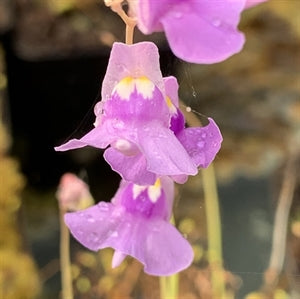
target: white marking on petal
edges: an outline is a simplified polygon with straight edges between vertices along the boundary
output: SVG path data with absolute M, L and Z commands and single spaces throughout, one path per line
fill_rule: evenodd
M 115 149 L 119 150 L 120 152 L 127 151 L 131 149 L 131 143 L 128 141 L 124 139 L 118 139 L 113 145 Z
M 142 186 L 134 184 L 133 187 L 133 198 L 135 199 L 148 187 L 146 186 Z
M 152 99 L 153 97 L 153 93 L 155 89 L 155 87 L 154 83 L 150 81 L 147 77 L 141 77 L 135 80 L 135 81 L 137 92 L 143 96 L 143 98 L 148 99 Z
M 135 80 L 131 77 L 125 77 L 114 87 L 113 92 L 114 93 L 116 92 L 122 100 L 126 100 L 127 102 L 130 98 L 130 95 L 134 92 L 135 86 Z
M 157 179 L 154 185 L 153 185 L 149 187 L 148 188 L 148 195 L 150 200 L 154 203 L 156 203 L 156 202 L 160 196 L 161 194 L 161 186 L 160 179 Z

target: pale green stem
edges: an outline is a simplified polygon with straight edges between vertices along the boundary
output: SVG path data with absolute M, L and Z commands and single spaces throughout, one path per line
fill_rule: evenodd
M 217 189 L 214 168 L 212 163 L 207 169 L 202 170 L 203 186 L 205 203 L 206 213 L 207 227 L 208 249 L 208 258 L 211 270 L 211 279 L 213 298 L 225 298 L 225 292 L 224 275 L 222 253 L 222 249 L 221 224 L 219 206 Z
M 60 208 L 60 264 L 61 272 L 62 294 L 62 299 L 72 299 L 73 297 L 72 280 L 71 270 L 70 257 L 70 241 L 69 243 L 70 237 L 69 231 L 68 229 L 64 222 L 64 216 L 65 212 L 63 208 L 61 206 Z
M 122 7 L 122 1 L 118 1 L 120 0 L 116 1 L 106 1 L 106 5 L 111 7 L 110 8 L 116 13 L 117 13 L 126 25 L 125 40 L 126 44 L 130 44 L 129 45 L 133 44 L 133 41 L 134 29 L 136 25 L 136 21 L 135 18 L 129 17 L 125 12 Z
M 282 271 L 284 264 L 286 249 L 286 243 L 290 211 L 296 186 L 297 178 L 297 159 L 299 159 L 300 151 L 295 151 L 290 153 L 286 166 L 283 178 L 283 181 L 279 196 L 278 203 L 275 215 L 273 233 L 272 247 L 268 270 L 265 271 L 263 289 L 267 290 L 273 290 L 278 280 L 279 276 Z M 297 149 L 297 143 L 294 141 L 293 145 Z
M 160 277 L 160 298 L 163 299 L 175 299 L 178 297 L 179 281 L 179 275 L 177 272 L 176 274 L 169 276 L 164 276 Z M 173 214 L 170 221 L 173 225 L 175 225 L 175 221 L 174 216 Z
M 203 180 L 203 186 L 205 205 L 206 213 L 208 248 L 208 259 L 211 270 L 211 281 L 213 298 L 221 299 L 226 297 L 225 288 L 224 274 L 222 252 L 222 242 L 221 223 L 217 185 L 213 163 L 208 168 L 201 171 Z M 190 127 L 198 127 L 203 125 L 195 114 L 190 112 L 192 111 L 190 107 L 186 107 L 181 101 L 179 106 L 183 106 L 182 112 L 183 112 L 187 122 Z

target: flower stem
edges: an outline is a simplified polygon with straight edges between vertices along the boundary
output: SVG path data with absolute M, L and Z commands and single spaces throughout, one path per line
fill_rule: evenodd
M 221 225 L 219 203 L 217 188 L 217 184 L 214 169 L 213 162 L 207 169 L 202 169 L 203 188 L 206 212 L 208 248 L 208 259 L 211 271 L 211 280 L 212 294 L 213 298 L 221 299 L 226 297 L 225 289 L 222 250 L 222 240 Z M 191 113 L 190 107 L 186 107 L 181 101 L 179 106 L 182 106 L 186 109 L 182 109 L 187 122 L 192 127 L 197 127 L 202 126 L 201 122 L 195 114 Z
M 205 202 L 207 225 L 208 251 L 208 258 L 211 270 L 211 281 L 213 298 L 225 298 L 225 293 L 224 274 L 222 257 L 221 226 L 219 207 L 216 179 L 215 178 L 214 166 L 212 164 L 206 169 L 201 171 L 203 180 L 203 186 Z
M 160 277 L 160 298 L 163 299 L 176 299 L 178 296 L 179 275 L 178 273 L 170 276 L 164 276 Z
M 60 262 L 61 272 L 62 294 L 62 299 L 72 299 L 73 297 L 72 280 L 71 272 L 70 257 L 70 243 L 69 245 L 70 236 L 69 231 L 67 227 L 64 222 L 64 216 L 65 212 L 63 208 L 61 206 L 60 208 Z
M 179 275 L 178 273 L 177 273 L 170 276 L 161 276 L 160 279 L 160 298 L 163 299 L 175 299 L 178 297 Z M 175 219 L 173 214 L 170 220 L 170 221 L 175 227 Z
M 126 33 L 125 40 L 126 44 L 133 44 L 134 29 L 136 25 L 136 21 L 135 18 L 129 17 L 125 12 L 122 7 L 122 1 L 120 0 L 112 0 L 108 1 L 106 0 L 105 2 L 107 6 L 110 6 L 111 10 L 118 14 L 123 21 L 126 25 Z
M 282 185 L 279 196 L 278 203 L 275 215 L 274 223 L 273 236 L 272 247 L 269 264 L 264 276 L 264 282 L 263 289 L 267 291 L 271 290 L 275 287 L 280 274 L 283 268 L 285 256 L 286 248 L 286 242 L 290 209 L 291 209 L 292 202 L 296 186 L 297 172 L 297 159 L 299 159 L 300 153 L 299 151 L 290 153 L 288 160 L 286 164 L 283 179 Z

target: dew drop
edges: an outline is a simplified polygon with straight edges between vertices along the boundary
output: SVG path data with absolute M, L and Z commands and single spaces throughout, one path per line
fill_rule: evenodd
M 206 133 L 202 133 L 201 136 L 202 138 L 206 138 L 207 136 L 207 134 Z
M 121 120 L 117 120 L 113 123 L 113 127 L 116 129 L 123 129 L 124 127 L 124 122 L 120 121 Z
M 87 215 L 86 217 L 88 222 L 93 223 L 95 222 L 95 220 L 92 215 Z
M 111 233 L 111 237 L 118 237 L 118 235 L 119 235 L 117 231 L 115 231 Z
M 108 204 L 104 202 L 100 202 L 98 205 L 98 208 L 102 211 L 108 211 L 109 209 Z
M 182 12 L 175 12 L 174 15 L 175 18 L 180 19 L 182 16 Z
M 221 20 L 219 19 L 214 19 L 212 22 L 212 23 L 215 27 L 219 27 L 221 24 Z
M 93 232 L 89 235 L 89 239 L 94 242 L 95 242 L 99 241 L 99 237 L 98 237 L 97 233 Z
M 200 150 L 201 149 L 205 146 L 205 142 L 201 141 L 197 142 L 197 146 Z
M 155 225 L 157 226 L 153 226 L 152 229 L 153 232 L 159 232 L 160 230 L 159 226 Z
M 77 231 L 78 236 L 79 235 L 83 235 L 83 231 L 80 229 L 78 230 Z

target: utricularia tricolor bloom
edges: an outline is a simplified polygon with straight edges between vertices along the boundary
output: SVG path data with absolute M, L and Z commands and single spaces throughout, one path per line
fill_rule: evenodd
M 153 42 L 141 42 L 132 45 L 114 42 L 111 52 L 106 74 L 102 84 L 102 99 L 94 106 L 95 120 L 93 129 L 80 139 L 72 139 L 56 148 L 57 152 L 88 146 L 104 149 L 104 158 L 121 177 L 120 186 L 110 203 L 101 202 L 85 210 L 65 214 L 65 222 L 76 239 L 89 249 L 96 251 L 109 246 L 115 250 L 112 266 L 118 266 L 128 254 L 139 260 L 144 266 L 144 271 L 149 274 L 161 276 L 174 274 L 188 267 L 193 259 L 193 252 L 189 243 L 170 222 L 174 196 L 174 182 L 184 184 L 189 176 L 198 174 L 198 169 L 208 167 L 220 149 L 222 138 L 219 128 L 212 118 L 207 118 L 207 124 L 201 127 L 186 127 L 184 116 L 179 107 L 178 90 L 179 86 L 175 77 L 163 77 L 160 68 L 158 47 Z M 241 50 L 245 38 L 237 29 L 241 12 L 249 6 L 262 1 L 230 0 L 215 1 L 205 0 L 160 0 L 129 0 L 129 14 L 143 33 L 149 34 L 155 31 L 164 31 L 174 54 L 187 61 L 198 63 L 212 63 L 221 61 Z M 111 3 L 115 1 L 105 1 Z

